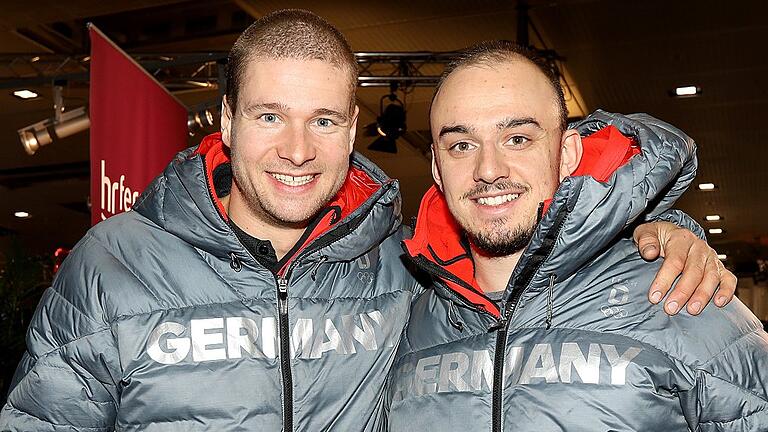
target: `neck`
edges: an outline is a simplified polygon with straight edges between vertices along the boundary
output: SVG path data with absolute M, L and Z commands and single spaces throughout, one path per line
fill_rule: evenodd
M 233 183 L 230 195 L 221 199 L 222 203 L 227 211 L 228 217 L 241 229 L 250 235 L 259 239 L 270 241 L 276 253 L 278 261 L 280 260 L 291 250 L 298 241 L 304 232 L 306 227 L 289 227 L 269 222 L 255 213 L 250 207 Z
M 475 278 L 480 288 L 485 292 L 496 292 L 505 290 L 509 280 L 524 250 L 502 257 L 491 257 L 480 252 L 472 244 L 471 251 L 474 260 L 475 272 Z

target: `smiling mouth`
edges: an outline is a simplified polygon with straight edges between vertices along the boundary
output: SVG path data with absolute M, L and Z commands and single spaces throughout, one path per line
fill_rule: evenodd
M 517 193 L 511 193 L 509 194 L 502 195 L 491 197 L 481 197 L 474 200 L 479 204 L 485 206 L 498 206 L 518 199 L 521 194 Z
M 275 173 L 271 173 L 269 174 L 279 182 L 292 187 L 301 186 L 305 185 L 311 182 L 311 181 L 317 176 L 313 174 L 309 175 L 297 176 L 292 176 L 283 174 Z

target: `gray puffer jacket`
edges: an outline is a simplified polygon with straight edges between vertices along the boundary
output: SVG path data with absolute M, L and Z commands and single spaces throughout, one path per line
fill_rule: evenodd
M 680 131 L 645 115 L 628 118 L 599 112 L 577 125 L 585 136 L 611 125 L 640 142 L 640 152 L 601 181 L 586 175 L 569 177 L 562 182 L 508 283 L 499 306 L 483 294 L 474 280 L 471 260 L 440 193 L 433 191 L 424 198 L 413 240 L 405 242 L 416 263 L 434 276 L 434 285 L 414 300 L 411 320 L 398 353 L 387 399 L 389 431 L 435 430 L 443 432 L 462 431 L 768 431 L 768 338 L 760 323 L 741 302 L 735 299 L 724 309 L 707 307 L 698 318 L 684 312 L 671 318 L 645 296 L 661 262 L 644 262 L 637 253 L 628 229 L 633 221 L 660 217 L 684 222 L 683 215 L 667 211 L 695 176 L 695 144 Z M 630 156 L 631 147 L 609 128 L 587 138 L 584 145 L 600 147 L 602 157 Z M 691 230 L 698 227 L 689 220 Z
M 40 303 L 27 335 L 28 350 L 21 363 L 0 418 L 0 431 L 276 431 L 367 430 L 377 418 L 385 380 L 409 312 L 415 282 L 403 266 L 400 223 L 400 198 L 398 184 L 357 154 L 342 190 L 309 230 L 277 277 L 257 262 L 242 245 L 229 226 L 215 190 L 230 183 L 228 161 L 218 134 L 206 138 L 198 148 L 181 152 L 145 192 L 133 210 L 94 226 L 74 249 Z

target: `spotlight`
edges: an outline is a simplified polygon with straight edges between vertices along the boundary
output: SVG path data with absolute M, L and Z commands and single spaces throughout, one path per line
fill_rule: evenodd
M 722 261 L 725 261 L 727 259 L 727 255 L 725 254 L 717 254 L 717 258 Z
M 712 183 L 702 183 L 698 185 L 698 188 L 701 190 L 708 191 L 716 189 L 716 185 Z
M 720 215 L 714 214 L 712 215 L 706 215 L 705 217 L 706 221 L 719 221 L 722 219 Z
M 50 118 L 18 130 L 19 137 L 26 152 L 30 155 L 34 155 L 37 150 L 41 147 L 49 144 L 55 140 L 67 137 L 76 133 L 86 130 L 90 127 L 90 122 L 88 114 L 85 107 L 81 107 L 62 113 L 56 118 Z
M 25 211 L 16 211 L 14 214 L 15 217 L 23 219 L 28 218 L 31 216 L 30 213 L 29 213 Z
M 711 228 L 707 231 L 711 234 L 721 234 L 723 233 L 723 229 L 721 228 Z
M 190 113 L 188 116 L 188 128 L 190 136 L 194 136 L 196 132 L 205 128 L 210 127 L 214 125 L 214 113 L 212 108 L 204 108 L 202 110 Z
M 380 101 L 380 114 L 377 119 L 376 127 L 379 137 L 372 142 L 368 147 L 371 150 L 390 153 L 397 153 L 396 141 L 406 130 L 406 112 L 402 103 L 394 93 L 383 96 Z M 390 103 L 384 108 L 384 99 L 389 99 Z

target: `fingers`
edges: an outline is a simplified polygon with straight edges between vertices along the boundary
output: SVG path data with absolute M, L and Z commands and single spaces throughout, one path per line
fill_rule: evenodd
M 716 287 L 716 282 L 711 279 L 705 282 L 705 276 L 708 259 L 711 249 L 702 240 L 697 240 L 688 250 L 687 256 L 682 257 L 685 261 L 681 275 L 674 289 L 669 295 L 665 301 L 665 310 L 668 314 L 673 315 L 680 311 L 684 305 L 685 305 L 701 285 L 705 291 L 710 284 L 710 297 Z M 671 248 L 668 248 L 667 253 L 678 253 Z M 703 303 L 699 302 L 696 306 L 703 309 Z
M 645 223 L 635 228 L 633 235 L 634 240 L 642 257 L 646 260 L 650 261 L 658 258 L 661 250 L 661 246 L 659 238 L 659 234 L 657 228 L 656 223 Z
M 690 231 L 678 228 L 666 243 L 662 255 L 666 257 L 659 271 L 651 285 L 649 292 L 649 300 L 654 304 L 658 303 L 669 291 L 677 278 L 683 271 L 688 263 L 690 249 L 694 244 L 696 238 Z M 676 309 L 673 314 L 679 310 L 680 305 L 685 303 L 677 303 L 671 307 Z M 668 299 L 666 311 L 671 311 Z M 689 280 L 695 275 L 689 273 Z
M 714 301 L 717 306 L 723 307 L 729 303 L 735 294 L 735 292 L 737 285 L 737 277 L 723 266 L 722 262 L 718 258 L 718 262 L 720 270 L 720 284 Z
M 717 259 L 715 250 L 710 249 L 704 269 L 704 274 L 698 286 L 691 296 L 686 309 L 692 315 L 698 315 L 707 305 L 717 289 L 720 282 L 720 268 L 719 259 Z

